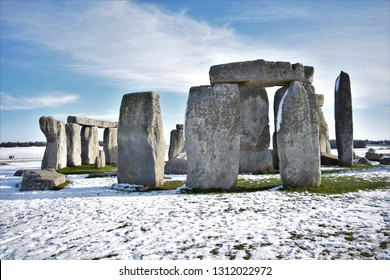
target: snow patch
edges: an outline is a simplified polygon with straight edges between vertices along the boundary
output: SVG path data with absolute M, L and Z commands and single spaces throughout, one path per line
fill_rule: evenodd
M 279 131 L 281 127 L 282 117 L 282 110 L 284 101 L 289 91 L 289 89 L 287 89 L 282 98 L 279 105 L 277 117 L 276 130 L 277 131 Z
M 336 93 L 339 89 L 339 84 L 340 76 L 338 76 L 336 80 L 335 87 L 335 91 Z

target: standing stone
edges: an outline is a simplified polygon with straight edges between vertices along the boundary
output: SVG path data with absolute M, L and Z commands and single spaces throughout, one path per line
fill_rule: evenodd
M 106 163 L 109 164 L 117 164 L 118 160 L 118 152 L 117 135 L 118 129 L 116 128 L 105 128 L 104 132 L 104 136 L 103 140 L 104 144 L 103 148 L 105 153 L 106 159 Z
M 99 150 L 99 153 L 95 160 L 95 168 L 99 169 L 105 167 L 106 165 L 106 161 L 105 152 L 103 150 Z
M 155 92 L 143 92 L 139 93 L 133 93 L 124 95 L 121 102 L 118 132 L 118 182 L 148 186 L 158 186 L 163 184 L 164 178 L 164 167 L 165 147 L 159 95 Z
M 351 92 L 350 83 L 350 79 L 348 74 L 342 71 L 341 72 L 335 83 L 335 117 L 336 139 L 339 161 L 339 166 L 352 166 L 353 154 L 353 131 L 352 108 Z
M 322 109 L 324 102 L 324 95 L 320 94 L 316 94 L 318 107 L 319 127 L 319 134 L 320 152 L 323 153 L 331 153 L 331 148 L 329 140 L 329 131 L 328 126 L 324 117 L 324 115 Z
M 277 133 L 277 147 L 279 159 L 280 174 L 284 186 L 288 187 L 305 186 L 319 186 L 321 182 L 319 136 L 318 115 L 316 97 L 314 91 L 314 87 L 309 84 L 297 82 L 292 82 L 285 91 L 283 96 L 279 103 L 276 127 Z
M 240 129 L 240 97 L 238 85 L 234 84 L 218 84 L 213 86 L 207 86 L 193 87 L 190 89 L 186 112 L 185 136 L 186 134 L 185 148 L 187 155 L 188 163 L 187 186 L 194 189 L 229 189 L 235 187 L 239 169 Z
M 80 129 L 80 125 L 72 123 L 67 123 L 65 125 L 67 140 L 67 166 L 70 167 L 77 166 L 81 165 L 81 142 Z
M 45 134 L 47 142 L 46 147 L 41 166 L 42 169 L 58 169 L 66 167 L 67 161 L 67 148 L 66 139 L 65 126 L 64 122 L 55 119 L 51 117 L 42 116 L 39 120 L 40 126 L 41 131 Z
M 269 119 L 268 114 L 269 104 L 266 90 L 262 87 L 256 87 L 240 86 L 239 89 L 240 93 L 241 111 L 241 128 L 240 151 L 240 162 L 239 173 L 268 173 L 273 171 L 273 165 L 272 154 L 269 149 L 270 142 Z
M 170 138 L 170 144 L 169 148 L 168 155 L 169 160 L 174 158 L 179 154 L 184 152 L 184 136 L 183 125 L 181 124 L 176 124 L 176 129 L 171 131 Z
M 288 88 L 288 86 L 286 86 L 279 89 L 275 92 L 274 101 L 274 131 L 272 141 L 273 139 L 273 153 L 272 151 L 273 157 L 273 161 L 274 169 L 278 170 L 279 168 L 279 160 L 277 142 L 277 133 L 278 129 L 277 128 L 278 120 L 279 108 L 280 102 L 281 102 L 284 95 Z
M 85 165 L 94 164 L 99 152 L 98 130 L 98 127 L 88 126 L 83 126 L 81 130 L 81 152 L 82 164 Z

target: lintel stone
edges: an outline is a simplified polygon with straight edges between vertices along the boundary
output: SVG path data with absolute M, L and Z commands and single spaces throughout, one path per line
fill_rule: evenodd
M 114 122 L 108 121 L 98 120 L 90 118 L 78 116 L 68 116 L 67 121 L 69 123 L 74 123 L 78 124 L 82 126 L 95 126 L 101 128 L 117 128 L 118 126 L 118 122 Z
M 297 81 L 309 83 L 313 81 L 314 68 L 310 66 L 304 66 L 299 63 L 292 64 L 289 62 L 276 62 L 266 61 L 262 59 L 257 60 L 231 63 L 211 66 L 209 73 L 210 78 L 210 82 L 212 85 L 220 83 L 237 83 L 241 85 L 244 85 L 260 87 L 284 86 L 293 81 Z

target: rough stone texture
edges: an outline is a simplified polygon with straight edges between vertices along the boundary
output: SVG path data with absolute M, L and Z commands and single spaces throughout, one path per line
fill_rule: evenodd
M 46 190 L 51 190 L 56 189 L 56 187 L 65 182 L 65 175 L 59 173 L 52 169 L 50 170 L 25 170 L 23 174 L 22 181 L 20 187 L 20 191 L 25 191 Z
M 274 101 L 274 131 L 272 139 L 273 143 L 273 149 L 272 153 L 273 157 L 273 161 L 274 169 L 277 170 L 279 169 L 279 160 L 277 142 L 277 123 L 278 123 L 277 119 L 279 108 L 280 103 L 288 87 L 287 86 L 279 89 L 275 92 Z
M 377 161 L 379 162 L 381 158 L 381 155 L 377 153 L 376 153 L 374 149 L 371 148 L 366 152 L 365 157 L 369 160 L 373 161 Z
M 98 128 L 98 127 L 83 126 L 81 130 L 81 152 L 82 164 L 85 165 L 94 164 L 99 152 Z
M 361 157 L 363 158 L 359 158 L 357 162 L 357 164 L 367 165 L 371 165 L 371 164 L 367 158 L 365 157 Z
M 262 59 L 242 62 L 237 62 L 212 66 L 209 71 L 210 81 L 211 84 L 224 83 L 237 83 L 243 85 L 247 85 L 260 87 L 279 86 L 284 86 L 293 81 L 312 82 L 314 72 L 314 68 L 309 66 L 304 66 L 300 63 L 292 64 L 288 62 L 276 62 L 266 61 Z
M 167 174 L 187 174 L 188 167 L 187 156 L 185 153 L 180 153 L 180 154 L 175 157 L 176 158 L 171 159 L 165 163 L 164 169 L 164 173 Z
M 13 175 L 13 176 L 20 177 L 22 176 L 25 170 L 17 170 Z
M 80 125 L 71 123 L 70 123 L 65 124 L 65 125 L 67 140 L 67 166 L 72 167 L 81 165 L 81 142 L 80 129 Z
M 170 144 L 168 154 L 168 158 L 169 160 L 174 158 L 179 154 L 184 152 L 184 134 L 183 125 L 181 124 L 176 124 L 176 129 L 171 131 L 170 138 Z
M 99 150 L 99 153 L 95 160 L 95 168 L 99 169 L 104 167 L 106 166 L 106 162 L 105 153 L 103 150 Z
M 116 128 L 105 128 L 104 133 L 103 140 L 104 144 L 103 148 L 105 153 L 106 159 L 106 163 L 109 164 L 117 164 L 118 160 L 118 152 L 117 135 L 118 129 Z
M 381 158 L 380 163 L 381 164 L 386 165 L 390 165 L 390 156 L 385 156 Z
M 273 166 L 272 153 L 268 150 L 270 143 L 269 119 L 268 114 L 269 104 L 266 90 L 262 87 L 256 87 L 240 86 L 239 89 L 240 93 L 241 111 L 241 127 L 240 150 L 240 162 L 239 173 L 268 173 L 273 171 Z
M 187 104 L 185 131 L 186 138 L 185 145 L 188 161 L 187 186 L 194 189 L 229 189 L 235 186 L 237 179 L 239 168 L 240 128 L 240 97 L 238 85 L 234 84 L 219 84 L 212 86 L 191 87 Z
M 59 121 L 51 117 L 42 116 L 39 120 L 40 127 L 41 131 L 45 134 L 47 142 L 45 152 L 42 160 L 41 169 L 57 169 L 66 167 L 67 161 L 67 149 L 65 128 L 65 124 L 61 121 Z
M 277 145 L 279 160 L 280 173 L 283 185 L 287 187 L 306 186 L 320 186 L 321 180 L 319 138 L 319 133 L 317 105 L 316 97 L 314 91 L 314 87 L 309 84 L 297 82 L 293 81 L 285 92 L 279 104 L 277 119 Z
M 82 126 L 95 126 L 101 128 L 105 128 L 114 127 L 112 128 L 118 127 L 118 122 L 115 122 L 100 120 L 93 119 L 85 117 L 77 116 L 68 116 L 67 121 L 69 123 L 73 123 L 78 124 Z
M 329 153 L 331 152 L 331 148 L 329 140 L 329 131 L 328 126 L 324 117 L 324 115 L 321 107 L 323 107 L 324 101 L 324 95 L 316 94 L 318 107 L 319 127 L 319 134 L 320 152 L 323 153 Z
M 328 153 L 321 153 L 321 165 L 328 166 L 334 166 L 339 164 L 338 158 L 337 155 L 335 155 Z
M 335 117 L 336 139 L 339 161 L 339 166 L 352 166 L 353 154 L 353 131 L 352 108 L 351 91 L 349 75 L 342 71 L 341 72 L 335 83 Z
M 158 186 L 163 184 L 164 178 L 164 165 L 165 149 L 163 129 L 160 106 L 160 99 L 158 93 L 154 92 L 143 92 L 139 93 L 134 93 L 123 95 L 120 111 L 120 118 L 118 130 L 118 182 L 148 186 Z

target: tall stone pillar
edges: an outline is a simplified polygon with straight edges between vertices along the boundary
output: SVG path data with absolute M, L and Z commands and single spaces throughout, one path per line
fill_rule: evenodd
M 284 93 L 279 103 L 276 126 L 277 149 L 279 158 L 279 168 L 282 181 L 284 186 L 288 187 L 307 186 L 319 186 L 321 182 L 320 155 L 319 140 L 318 108 L 313 86 L 309 84 L 294 81 L 283 89 Z
M 176 124 L 176 129 L 171 131 L 170 138 L 170 144 L 168 154 L 168 158 L 169 160 L 174 158 L 179 154 L 184 152 L 184 137 L 183 124 Z
M 77 166 L 81 165 L 81 144 L 80 125 L 72 123 L 67 123 L 65 125 L 67 140 L 67 166 L 70 167 Z
M 104 132 L 104 136 L 103 140 L 104 144 L 104 149 L 106 161 L 107 164 L 117 164 L 118 160 L 118 152 L 117 135 L 118 129 L 116 128 L 105 128 Z
M 40 128 L 46 137 L 47 141 L 46 147 L 41 166 L 42 169 L 57 169 L 66 167 L 67 159 L 67 148 L 66 139 L 65 126 L 64 122 L 55 119 L 51 117 L 42 116 L 39 120 Z
M 155 92 L 143 92 L 139 93 L 133 93 L 124 95 L 121 102 L 118 132 L 118 182 L 148 186 L 158 186 L 163 184 L 164 178 L 164 167 L 165 147 L 159 95 Z
M 335 83 L 335 119 L 336 141 L 338 153 L 339 165 L 342 166 L 352 166 L 353 154 L 353 130 L 352 107 L 351 93 L 350 80 L 349 75 L 342 70 Z
M 241 128 L 240 151 L 240 162 L 239 173 L 268 173 L 274 170 L 273 165 L 272 152 L 269 150 L 270 142 L 269 117 L 268 116 L 269 106 L 267 93 L 264 87 L 239 86 L 240 93 L 241 111 Z
M 98 127 L 92 126 L 82 126 L 81 133 L 81 152 L 82 164 L 84 165 L 95 164 L 95 160 L 98 155 L 99 155 L 99 148 L 98 131 Z
M 319 134 L 320 152 L 323 153 L 331 153 L 331 148 L 329 140 L 329 131 L 328 126 L 324 117 L 324 115 L 322 109 L 324 102 L 324 95 L 320 94 L 316 94 L 318 107 L 319 127 Z
M 187 186 L 194 189 L 229 189 L 235 187 L 239 169 L 240 137 L 240 96 L 238 85 L 234 84 L 217 84 L 213 86 L 207 86 L 193 87 L 190 89 L 186 112 L 185 136 L 186 134 L 185 149 L 187 155 L 188 163 Z

